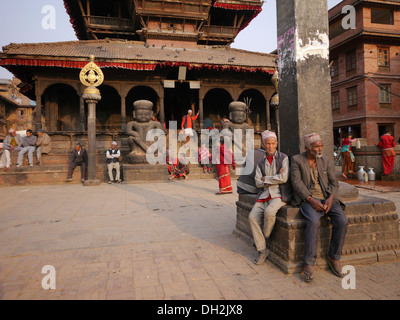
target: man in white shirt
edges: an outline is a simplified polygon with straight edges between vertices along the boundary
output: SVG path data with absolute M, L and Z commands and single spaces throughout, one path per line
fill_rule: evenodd
M 107 165 L 109 177 L 109 182 L 107 183 L 112 184 L 113 182 L 120 183 L 121 183 L 120 174 L 120 168 L 119 159 L 121 154 L 119 149 L 117 149 L 117 142 L 113 141 L 111 145 L 111 148 L 106 151 Z M 114 181 L 113 173 L 113 169 L 117 170 L 116 171 L 116 176 Z

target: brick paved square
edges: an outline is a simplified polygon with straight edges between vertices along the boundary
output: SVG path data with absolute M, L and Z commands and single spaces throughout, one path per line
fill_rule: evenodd
M 213 299 L 217 300 L 302 299 L 400 299 L 400 260 L 356 266 L 357 286 L 355 290 L 343 290 L 340 280 L 324 267 L 316 270 L 314 284 L 305 284 L 299 275 L 287 276 L 269 261 L 260 266 L 255 266 L 252 262 L 256 250 L 232 234 L 236 221 L 236 195 L 216 196 L 217 182 L 213 180 L 189 180 L 184 182 L 155 184 L 85 187 L 77 185 L 2 187 L 2 195 L 9 200 L 0 216 L 0 298 L 4 300 L 17 299 L 52 299 L 56 300 L 73 299 L 95 300 L 100 299 L 177 300 Z M 44 265 L 54 265 L 56 272 L 56 290 L 43 290 L 41 283 L 44 276 L 41 272 Z M 393 200 L 400 209 L 400 196 L 396 192 L 383 194 L 368 190 L 359 190 L 363 194 L 379 196 Z

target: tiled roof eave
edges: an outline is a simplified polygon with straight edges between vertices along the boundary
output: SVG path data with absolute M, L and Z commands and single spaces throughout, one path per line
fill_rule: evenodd
M 157 66 L 162 67 L 170 67 L 185 66 L 191 69 L 204 69 L 225 71 L 230 70 L 241 72 L 263 72 L 272 74 L 274 72 L 273 68 L 265 66 L 251 66 L 228 64 L 195 63 L 180 61 L 169 61 L 165 60 L 161 61 L 144 61 L 140 60 L 130 61 L 123 60 L 123 61 L 114 60 L 110 61 L 106 59 L 98 59 L 96 62 L 100 68 L 113 68 L 134 70 L 141 71 L 154 71 Z M 0 66 L 21 66 L 44 67 L 56 67 L 82 69 L 89 61 L 80 57 L 75 58 L 71 57 L 63 59 L 54 59 L 54 57 L 40 57 L 18 56 L 9 56 L 3 53 L 4 54 L 0 54 Z

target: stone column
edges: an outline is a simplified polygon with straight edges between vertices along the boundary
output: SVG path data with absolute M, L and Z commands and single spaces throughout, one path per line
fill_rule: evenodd
M 280 122 L 280 131 L 281 151 L 289 155 L 293 155 L 304 151 L 303 136 L 314 132 L 321 134 L 324 143 L 326 155 L 333 155 L 333 120 L 331 108 L 331 96 L 329 62 L 329 32 L 327 0 L 279 0 L 277 3 L 279 74 Z
M 97 103 L 101 100 L 100 94 L 88 93 L 84 93 L 83 98 L 88 105 L 88 147 L 87 152 L 88 150 L 88 179 L 84 183 L 85 186 L 98 185 L 101 181 L 96 179 L 96 107 Z
M 36 114 L 36 120 L 35 118 L 36 123 L 35 125 L 36 131 L 37 131 L 42 128 L 42 102 L 41 104 L 42 96 L 40 95 L 36 95 L 36 106 L 35 110 Z
M 164 98 L 162 97 L 160 97 L 160 121 L 164 128 L 165 118 L 165 113 Z

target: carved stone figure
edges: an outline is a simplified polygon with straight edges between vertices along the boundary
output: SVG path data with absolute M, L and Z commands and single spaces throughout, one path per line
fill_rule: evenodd
M 134 102 L 133 121 L 129 122 L 126 127 L 126 134 L 129 135 L 128 140 L 128 144 L 130 148 L 130 153 L 128 156 L 128 163 L 146 163 L 146 154 L 147 150 L 152 143 L 146 141 L 146 136 L 149 130 L 155 129 L 159 129 L 164 130 L 162 124 L 157 121 L 151 121 L 153 114 L 153 102 L 146 100 L 139 100 Z
M 247 117 L 247 112 L 248 108 L 246 104 L 243 102 L 235 101 L 230 103 L 229 107 L 230 113 L 229 117 L 231 122 L 225 122 L 223 125 L 223 129 L 229 129 L 232 131 L 236 129 L 243 129 L 241 130 L 251 129 L 250 125 L 246 123 Z
M 247 122 L 247 114 L 248 106 L 243 102 L 235 101 L 231 102 L 229 106 L 230 114 L 229 113 L 230 122 L 225 122 L 223 125 L 223 129 L 229 129 L 232 133 L 232 138 L 234 138 L 234 130 L 242 130 L 242 147 L 243 153 L 245 156 L 246 144 L 246 129 L 253 129 Z M 240 147 L 236 141 L 234 141 L 235 147 Z

